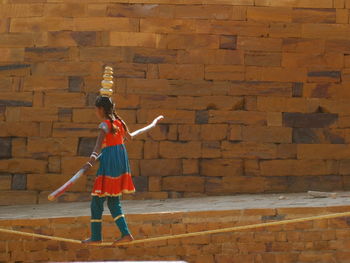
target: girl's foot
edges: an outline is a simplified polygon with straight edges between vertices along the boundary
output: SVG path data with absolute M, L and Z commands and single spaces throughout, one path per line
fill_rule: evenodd
M 114 241 L 113 244 L 114 245 L 119 243 L 130 242 L 134 240 L 133 236 L 131 234 L 127 234 L 129 235 L 126 235 Z
M 103 242 L 101 240 L 97 241 L 91 240 L 91 238 L 87 239 L 82 241 L 83 244 L 92 244 L 90 245 L 99 244 Z

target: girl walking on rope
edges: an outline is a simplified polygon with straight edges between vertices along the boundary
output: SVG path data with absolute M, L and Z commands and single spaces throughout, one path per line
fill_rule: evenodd
M 89 161 L 84 165 L 83 169 L 89 169 L 97 159 L 98 152 L 101 150 L 100 164 L 92 191 L 91 212 L 91 237 L 82 243 L 97 243 L 102 242 L 102 218 L 104 202 L 107 200 L 108 207 L 115 222 L 121 233 L 121 237 L 114 243 L 132 241 L 133 237 L 130 232 L 120 204 L 120 196 L 124 193 L 132 193 L 136 191 L 132 180 L 127 152 L 124 143 L 124 139 L 132 139 L 127 126 L 123 120 L 115 113 L 114 104 L 109 96 L 98 96 L 95 103 L 97 115 L 104 120 L 99 125 L 100 130 L 95 147 Z
M 123 193 L 132 193 L 136 191 L 132 180 L 128 156 L 124 143 L 124 139 L 133 139 L 125 122 L 116 114 L 115 105 L 111 99 L 113 83 L 113 69 L 110 67 L 105 67 L 105 71 L 103 77 L 102 86 L 100 93 L 95 102 L 97 116 L 103 120 L 99 126 L 99 132 L 96 144 L 88 162 L 82 168 L 85 172 L 91 167 L 98 158 L 98 154 L 101 150 L 100 161 L 100 165 L 98 169 L 92 192 L 91 211 L 91 237 L 82 243 L 98 243 L 102 242 L 102 219 L 104 203 L 107 200 L 108 207 L 115 222 L 121 233 L 121 238 L 117 239 L 114 243 L 131 241 L 134 239 L 130 232 L 121 207 L 120 198 Z

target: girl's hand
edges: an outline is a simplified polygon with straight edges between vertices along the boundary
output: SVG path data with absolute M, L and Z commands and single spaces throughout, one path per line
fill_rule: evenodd
M 90 164 L 86 163 L 87 164 L 84 164 L 82 168 L 84 171 L 85 174 L 92 166 Z

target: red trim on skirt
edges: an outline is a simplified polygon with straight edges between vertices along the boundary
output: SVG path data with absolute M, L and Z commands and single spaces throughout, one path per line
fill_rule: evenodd
M 131 193 L 135 192 L 135 188 L 133 183 L 132 178 L 130 173 L 126 173 L 117 177 L 113 177 L 104 175 L 100 175 L 96 177 L 91 196 L 92 195 L 101 196 L 118 196 L 124 193 Z

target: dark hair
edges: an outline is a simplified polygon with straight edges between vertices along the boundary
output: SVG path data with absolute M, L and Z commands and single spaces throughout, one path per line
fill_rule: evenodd
M 113 117 L 121 122 L 123 126 L 126 131 L 129 131 L 127 126 L 125 122 L 122 119 L 116 112 L 115 107 L 115 105 L 110 97 L 104 96 L 99 96 L 96 98 L 95 105 L 97 107 L 102 107 L 106 116 L 110 121 L 111 123 L 111 127 L 112 133 L 116 133 L 116 129 L 114 125 L 113 124 Z

